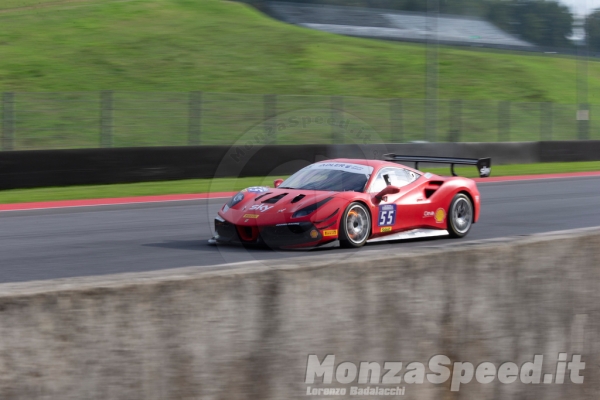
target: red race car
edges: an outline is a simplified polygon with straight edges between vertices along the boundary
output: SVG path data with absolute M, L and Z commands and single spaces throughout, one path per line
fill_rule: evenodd
M 480 194 L 473 180 L 456 176 L 453 165 L 476 165 L 481 177 L 490 176 L 491 162 L 490 158 L 476 159 L 403 156 L 387 153 L 384 160 L 337 159 L 320 162 L 307 166 L 284 181 L 280 179 L 274 182 L 275 188 L 263 187 L 250 187 L 233 196 L 222 208 L 215 219 L 215 236 L 208 243 L 260 244 L 281 248 L 316 247 L 337 242 L 343 247 L 356 248 L 368 242 L 446 235 L 457 238 L 464 237 L 480 216 Z M 418 163 L 446 163 L 451 165 L 452 178 L 418 171 Z M 397 163 L 398 162 L 415 162 L 415 169 Z

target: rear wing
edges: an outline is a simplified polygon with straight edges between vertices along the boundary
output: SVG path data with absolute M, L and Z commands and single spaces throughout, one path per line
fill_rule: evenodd
M 454 170 L 454 165 L 473 165 L 477 167 L 480 177 L 489 177 L 491 173 L 491 158 L 472 159 L 466 158 L 438 157 L 416 156 L 407 156 L 392 154 L 385 154 L 383 160 L 395 162 L 415 162 L 415 169 L 418 169 L 420 163 L 433 163 L 450 164 L 452 176 L 457 176 Z

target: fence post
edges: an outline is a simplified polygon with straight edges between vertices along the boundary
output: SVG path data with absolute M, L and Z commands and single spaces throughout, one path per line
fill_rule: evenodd
M 15 119 L 14 92 L 5 92 L 2 96 L 2 107 L 3 111 L 2 120 L 2 151 L 10 151 L 14 150 Z
M 277 95 L 271 94 L 266 94 L 263 99 L 264 107 L 264 126 L 266 137 L 266 144 L 276 144 L 277 140 Z
M 540 140 L 545 141 L 552 140 L 553 132 L 553 103 L 549 102 L 541 103 L 541 107 L 540 114 L 541 118 L 540 123 Z
M 448 140 L 450 142 L 458 142 L 461 140 L 462 124 L 462 100 L 450 100 L 450 128 Z
M 437 140 L 438 111 L 438 100 L 431 98 L 433 99 L 425 99 L 425 134 L 424 140 L 430 142 L 436 142 Z
M 403 110 L 402 99 L 390 99 L 390 116 L 391 138 L 392 143 L 399 143 L 403 142 L 404 138 Z
M 100 128 L 100 147 L 107 148 L 112 147 L 113 143 L 113 91 L 107 90 L 101 92 L 101 105 Z
M 201 124 L 202 102 L 202 92 L 198 91 L 192 91 L 189 95 L 188 118 L 189 118 L 188 125 L 188 145 L 193 146 L 200 145 L 201 141 Z
M 511 103 L 507 101 L 500 101 L 498 107 L 498 142 L 506 142 L 510 141 L 510 107 Z
M 333 123 L 331 124 L 332 132 L 332 144 L 344 144 L 344 136 L 341 132 L 340 125 L 343 117 L 344 107 L 343 97 L 337 96 L 332 96 L 330 102 L 331 100 L 331 118 L 333 119 Z
M 579 108 L 577 112 L 578 136 L 578 140 L 589 140 L 589 121 L 590 117 L 589 104 L 582 103 L 584 104 L 579 104 Z

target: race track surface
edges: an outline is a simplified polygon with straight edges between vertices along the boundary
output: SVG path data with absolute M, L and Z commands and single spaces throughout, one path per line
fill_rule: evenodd
M 192 266 L 216 268 L 221 264 L 257 260 L 269 260 L 306 255 L 308 251 L 275 251 L 234 247 L 213 247 L 206 243 L 212 235 L 212 220 L 224 200 L 200 200 L 198 201 L 119 206 L 109 206 L 10 212 L 0 213 L 0 282 L 11 282 L 155 270 Z M 600 226 L 600 177 L 591 177 L 479 184 L 482 197 L 482 214 L 479 223 L 475 224 L 468 237 L 460 242 L 596 226 Z M 406 247 L 451 245 L 457 243 L 456 239 L 440 238 L 368 245 L 358 251 L 373 250 L 399 252 Z M 325 251 L 329 254 L 339 254 L 340 258 L 351 257 L 353 251 L 335 249 L 309 251 L 313 256 Z

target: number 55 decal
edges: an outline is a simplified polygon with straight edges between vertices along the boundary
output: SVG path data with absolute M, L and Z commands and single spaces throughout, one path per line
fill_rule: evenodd
M 397 207 L 395 204 L 387 204 L 385 205 L 380 205 L 379 208 L 378 222 L 378 226 L 392 226 L 395 224 Z

